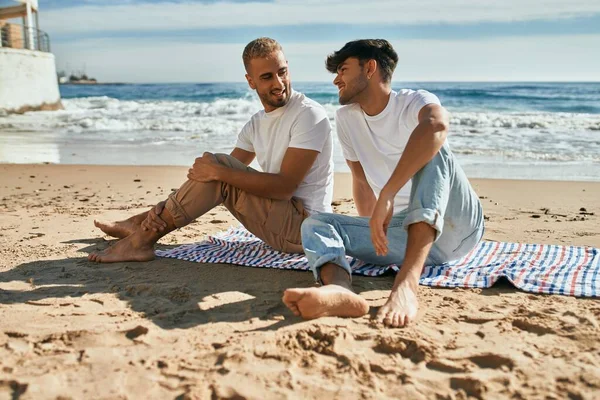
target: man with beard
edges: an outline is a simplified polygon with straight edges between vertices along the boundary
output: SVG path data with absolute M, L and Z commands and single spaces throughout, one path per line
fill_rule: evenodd
M 304 219 L 313 214 L 331 211 L 333 180 L 332 142 L 330 123 L 323 107 L 291 88 L 288 65 L 281 47 L 274 39 L 260 38 L 249 43 L 244 49 L 243 56 L 248 84 L 258 95 L 264 109 L 256 113 L 239 133 L 236 146 L 230 155 L 205 153 L 196 160 L 188 175 L 188 180 L 166 200 L 149 211 L 115 223 L 94 222 L 104 233 L 123 239 L 104 251 L 89 254 L 89 260 L 99 262 L 146 261 L 154 259 L 154 245 L 159 238 L 185 225 L 222 203 L 246 228 L 275 249 L 286 252 L 302 252 L 300 227 Z M 259 172 L 247 166 L 256 158 L 264 172 Z
M 296 314 L 308 319 L 329 316 L 357 317 L 366 314 L 369 308 L 367 301 L 351 290 L 351 269 L 346 259 L 347 254 L 367 262 L 382 265 L 395 264 L 402 266 L 395 279 L 389 299 L 378 311 L 377 319 L 390 327 L 403 326 L 415 319 L 418 310 L 417 287 L 424 264 L 440 264 L 463 257 L 473 249 L 482 237 L 484 229 L 482 208 L 478 198 L 450 150 L 446 138 L 449 127 L 448 115 L 436 96 L 428 92 L 408 90 L 392 91 L 390 82 L 399 57 L 386 40 L 359 40 L 350 42 L 327 58 L 327 69 L 336 75 L 334 83 L 339 88 L 339 101 L 343 106 L 336 113 L 337 134 L 353 178 L 353 196 L 360 217 L 331 214 L 321 214 L 309 217 L 302 226 L 302 240 L 304 249 L 315 276 L 323 284 L 319 288 L 287 289 L 282 300 Z

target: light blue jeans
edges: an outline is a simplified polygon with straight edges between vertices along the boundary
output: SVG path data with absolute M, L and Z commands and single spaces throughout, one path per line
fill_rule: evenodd
M 369 218 L 326 213 L 313 215 L 302 223 L 302 244 L 315 278 L 320 282 L 319 271 L 320 267 L 327 263 L 337 264 L 351 275 L 351 268 L 345 257 L 346 254 L 372 264 L 381 265 L 402 264 L 405 256 L 408 236 L 407 229 L 412 224 L 424 222 L 436 229 L 435 241 L 427 258 L 427 265 L 435 265 L 458 259 L 469 253 L 482 238 L 484 230 L 483 210 L 478 197 L 472 189 L 466 176 L 458 164 L 446 143 L 432 160 L 414 175 L 408 208 L 394 215 L 387 230 L 388 252 L 387 256 L 378 256 L 371 240 Z

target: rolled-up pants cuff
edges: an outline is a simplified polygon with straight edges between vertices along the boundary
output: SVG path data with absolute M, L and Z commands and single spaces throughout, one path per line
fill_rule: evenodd
M 326 254 L 319 257 L 316 261 L 311 263 L 311 269 L 314 275 L 315 279 L 319 284 L 323 285 L 323 282 L 320 276 L 320 270 L 323 265 L 330 263 L 334 264 L 347 272 L 349 276 L 350 282 L 352 281 L 352 271 L 350 266 L 345 256 L 346 255 L 332 254 Z
M 438 211 L 434 209 L 422 208 L 409 211 L 403 223 L 403 227 L 408 230 L 409 226 L 416 223 L 424 222 L 428 224 L 436 230 L 435 241 L 437 241 L 441 235 L 443 230 L 444 224 L 444 219 Z
M 177 228 L 183 227 L 192 222 L 192 218 L 188 215 L 184 209 L 175 197 L 175 194 L 171 194 L 168 198 L 165 207 L 169 212 L 173 218 L 174 224 Z

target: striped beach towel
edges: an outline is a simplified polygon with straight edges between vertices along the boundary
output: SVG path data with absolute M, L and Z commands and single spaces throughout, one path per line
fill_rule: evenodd
M 441 265 L 425 266 L 419 284 L 438 287 L 488 288 L 503 276 L 515 286 L 527 292 L 588 297 L 600 297 L 600 249 L 589 247 L 512 243 L 482 241 L 465 258 Z M 310 270 L 306 258 L 301 254 L 284 254 L 273 249 L 242 227 L 237 227 L 210 237 L 206 241 L 181 246 L 173 249 L 156 252 L 157 256 L 206 263 L 224 263 L 255 267 L 302 270 Z M 354 275 L 379 276 L 389 271 L 397 272 L 400 268 L 395 265 L 382 266 L 367 264 L 359 260 L 348 257 Z

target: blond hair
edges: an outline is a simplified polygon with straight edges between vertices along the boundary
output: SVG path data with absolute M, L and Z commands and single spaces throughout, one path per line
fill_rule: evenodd
M 248 71 L 249 66 L 252 59 L 257 58 L 264 58 L 276 51 L 283 51 L 281 46 L 276 40 L 266 37 L 262 37 L 254 40 L 247 44 L 243 52 L 243 60 L 246 71 Z

